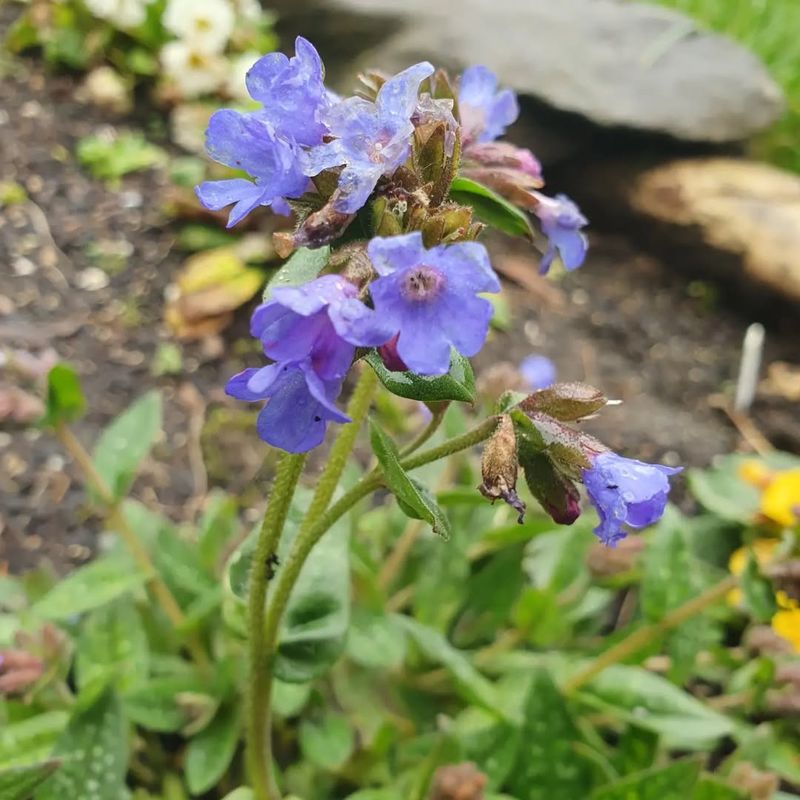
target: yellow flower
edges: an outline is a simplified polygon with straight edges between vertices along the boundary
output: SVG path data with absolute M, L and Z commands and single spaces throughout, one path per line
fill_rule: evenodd
M 771 625 L 773 631 L 791 644 L 796 652 L 800 653 L 800 609 L 796 608 L 792 609 L 783 609 L 778 611 L 772 618 Z
M 776 474 L 764 490 L 761 497 L 761 512 L 768 518 L 785 527 L 792 527 L 800 522 L 800 469 L 793 469 Z
M 774 473 L 761 461 L 749 459 L 739 465 L 737 471 L 738 477 L 743 481 L 756 487 L 763 488 L 767 486 L 772 478 Z

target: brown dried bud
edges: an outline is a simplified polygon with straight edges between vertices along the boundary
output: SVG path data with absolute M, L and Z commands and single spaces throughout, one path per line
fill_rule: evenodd
M 640 537 L 628 536 L 617 543 L 615 547 L 611 548 L 599 542 L 591 546 L 587 554 L 586 561 L 588 568 L 594 577 L 607 578 L 627 573 L 634 569 L 645 547 L 645 540 Z
M 273 233 L 273 243 L 276 253 L 282 258 L 286 258 L 296 249 L 300 247 L 318 248 L 328 244 L 341 236 L 356 216 L 336 211 L 333 206 L 334 195 L 330 201 L 319 210 L 309 214 L 293 234 L 285 232 Z
M 534 392 L 519 404 L 520 408 L 526 412 L 538 412 L 546 414 L 563 422 L 580 420 L 590 416 L 607 404 L 608 400 L 601 391 L 587 384 L 576 382 L 556 383 L 544 389 Z
M 470 762 L 439 767 L 434 774 L 430 793 L 429 800 L 483 800 L 487 779 L 486 775 L 480 772 L 474 764 Z
M 748 762 L 740 762 L 735 765 L 730 775 L 730 783 L 745 792 L 754 800 L 769 800 L 778 789 L 781 782 L 776 774 L 759 770 Z
M 44 662 L 39 658 L 23 650 L 8 649 L 0 651 L 0 695 L 20 694 L 32 686 L 42 677 L 44 670 Z
M 500 498 L 511 506 L 519 513 L 518 521 L 521 525 L 524 519 L 525 506 L 515 492 L 518 470 L 516 434 L 510 415 L 503 415 L 493 435 L 487 442 L 483 451 L 481 466 L 483 483 L 478 487 L 482 495 L 493 502 Z

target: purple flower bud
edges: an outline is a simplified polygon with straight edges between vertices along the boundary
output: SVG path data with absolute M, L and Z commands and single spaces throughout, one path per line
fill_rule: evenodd
M 388 80 L 381 86 L 374 103 L 358 97 L 347 98 L 334 106 L 324 118 L 334 140 L 313 148 L 304 155 L 304 170 L 307 175 L 314 176 L 327 169 L 344 166 L 333 203 L 335 211 L 354 214 L 364 205 L 380 178 L 394 173 L 408 158 L 413 130 L 411 118 L 417 106 L 420 83 L 434 72 L 433 66 L 425 61 L 407 69 Z
M 297 362 L 275 363 L 259 369 L 247 369 L 230 378 L 225 388 L 226 393 L 240 400 L 255 402 L 266 399 L 270 400 L 258 415 L 257 430 L 260 438 L 271 445 L 293 453 L 305 452 L 317 446 L 323 441 L 327 422 L 350 422 L 349 418 L 335 406 L 335 400 L 341 389 L 342 380 L 324 380 L 315 371 L 310 359 Z
M 536 185 L 542 186 L 542 170 L 540 162 L 529 149 L 521 148 L 507 142 L 497 142 L 472 143 L 465 149 L 465 159 L 485 167 L 493 167 L 516 171 L 536 180 Z
M 532 192 L 537 202 L 533 210 L 540 220 L 543 233 L 548 237 L 549 245 L 540 262 L 540 274 L 547 273 L 557 253 L 567 270 L 572 270 L 580 266 L 584 261 L 588 245 L 585 235 L 579 230 L 588 222 L 579 209 L 566 195 L 560 194 L 553 199 L 537 192 Z
M 476 65 L 466 69 L 460 79 L 458 103 L 464 141 L 490 142 L 502 136 L 508 126 L 514 122 L 519 115 L 519 107 L 515 93 L 508 89 L 497 92 L 497 78 L 486 66 Z
M 411 371 L 427 375 L 445 374 L 450 367 L 451 346 L 464 356 L 473 356 L 480 350 L 487 336 L 492 307 L 488 301 L 476 295 L 481 292 L 499 292 L 499 280 L 491 267 L 485 246 L 475 242 L 464 242 L 425 249 L 420 232 L 413 232 L 406 235 L 372 239 L 368 246 L 368 253 L 379 278 L 370 285 L 372 299 L 381 325 L 389 328 L 392 335 L 397 334 L 397 356 Z
M 290 59 L 281 53 L 270 53 L 259 59 L 247 73 L 246 84 L 251 97 L 262 104 L 264 108 L 257 112 L 258 116 L 268 123 L 276 135 L 290 139 L 301 145 L 310 146 L 320 144 L 327 129 L 322 120 L 324 115 L 333 103 L 324 85 L 324 68 L 318 53 L 312 44 L 303 37 L 297 37 L 295 44 L 296 55 Z
M 555 382 L 556 378 L 556 368 L 552 361 L 543 355 L 534 354 L 527 357 L 520 363 L 519 370 L 525 381 L 532 390 L 539 390 L 547 388 Z
M 591 468 L 583 470 L 583 481 L 587 489 L 590 500 L 599 514 L 600 524 L 593 530 L 604 544 L 611 546 L 626 536 L 623 525 L 635 528 L 643 528 L 656 522 L 664 513 L 670 488 L 668 477 L 682 471 L 681 467 L 675 468 L 654 464 L 649 464 L 620 456 L 610 451 L 599 453 L 592 461 Z
M 227 166 L 246 171 L 254 181 L 239 178 L 204 182 L 195 189 L 202 206 L 214 210 L 219 210 L 231 204 L 235 204 L 230 213 L 227 226 L 231 227 L 258 206 L 271 206 L 274 212 L 288 216 L 290 209 L 284 198 L 298 198 L 305 192 L 308 183 L 299 166 L 299 148 L 293 142 L 278 137 L 266 122 L 256 114 L 245 114 L 225 109 L 213 113 L 206 134 L 206 150 L 213 159 Z
M 308 359 L 315 373 L 324 381 L 341 381 L 350 367 L 356 346 L 378 346 L 391 337 L 391 331 L 374 312 L 357 299 L 358 290 L 356 286 L 338 275 L 327 275 L 296 287 L 281 287 L 274 290 L 270 300 L 256 308 L 251 319 L 251 335 L 259 339 L 267 356 L 279 362 L 295 362 Z

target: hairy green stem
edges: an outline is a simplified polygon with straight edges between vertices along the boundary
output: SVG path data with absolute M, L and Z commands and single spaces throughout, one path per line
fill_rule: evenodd
M 252 677 L 259 680 L 259 691 L 257 697 L 251 697 L 250 710 L 254 732 L 261 736 L 262 775 L 265 779 L 264 793 L 254 784 L 255 800 L 276 800 L 280 798 L 272 772 L 271 729 L 272 670 L 280 621 L 291 591 L 305 558 L 297 562 L 298 544 L 308 538 L 308 532 L 325 512 L 338 485 L 361 426 L 369 410 L 377 384 L 377 377 L 372 369 L 363 364 L 360 377 L 348 405 L 347 412 L 352 421 L 342 427 L 330 450 L 325 467 L 317 482 L 317 487 L 305 516 L 295 537 L 295 544 L 280 571 L 272 598 L 265 614 L 262 602 L 258 619 L 254 617 L 255 607 L 251 601 L 251 663 L 255 666 L 257 657 L 258 675 Z M 284 579 L 287 573 L 294 576 L 290 583 Z M 258 655 L 254 654 L 257 645 Z
M 730 575 L 697 596 L 667 613 L 660 621 L 639 628 L 598 656 L 583 669 L 574 675 L 563 684 L 563 692 L 568 693 L 576 690 L 588 683 L 609 666 L 618 663 L 634 654 L 660 636 L 701 612 L 708 606 L 724 598 L 738 583 L 737 576 Z
M 249 681 L 246 706 L 247 726 L 247 753 L 253 790 L 256 800 L 273 800 L 277 795 L 272 780 L 269 734 L 263 712 L 267 705 L 271 683 L 268 671 L 267 651 L 264 645 L 265 605 L 271 562 L 275 555 L 293 495 L 304 466 L 306 455 L 284 453 L 280 456 L 274 483 L 256 543 L 249 579 L 248 615 Z

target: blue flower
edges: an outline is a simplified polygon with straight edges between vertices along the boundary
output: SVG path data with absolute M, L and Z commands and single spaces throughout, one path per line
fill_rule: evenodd
M 257 369 L 247 369 L 230 378 L 225 388 L 226 393 L 240 400 L 252 402 L 268 399 L 267 403 L 258 415 L 257 428 L 259 437 L 267 443 L 292 453 L 305 452 L 317 446 L 323 441 L 327 423 L 331 421 L 341 423 L 351 421 L 335 405 L 335 400 L 341 389 L 342 380 L 326 381 L 319 377 L 309 360 L 296 362 L 276 363 Z
M 534 354 L 527 357 L 520 363 L 519 370 L 525 381 L 532 390 L 539 390 L 544 389 L 553 384 L 556 379 L 556 367 L 550 359 L 542 355 Z
M 490 142 L 503 135 L 507 127 L 513 123 L 519 115 L 519 108 L 515 93 L 511 90 L 497 91 L 497 78 L 486 66 L 476 65 L 466 69 L 461 77 L 458 97 L 459 113 L 462 125 L 464 141 Z
M 252 177 L 252 181 L 240 178 L 203 182 L 195 190 L 202 205 L 215 211 L 234 203 L 226 226 L 231 227 L 258 206 L 271 206 L 276 213 L 288 215 L 290 210 L 285 198 L 298 198 L 304 193 L 308 184 L 308 178 L 304 176 L 299 163 L 299 148 L 291 141 L 278 137 L 267 123 L 255 113 L 245 114 L 226 109 L 215 112 L 211 117 L 206 135 L 206 151 L 216 161 L 230 167 L 243 170 Z
M 283 53 L 270 53 L 259 59 L 247 73 L 246 84 L 250 96 L 264 106 L 256 113 L 267 122 L 277 135 L 288 138 L 301 145 L 310 146 L 320 144 L 327 130 L 322 118 L 331 105 L 330 97 L 324 85 L 324 67 L 317 51 L 309 41 L 302 37 L 297 37 L 295 44 L 295 56 L 289 59 Z
M 368 245 L 368 254 L 379 277 L 370 286 L 370 293 L 383 330 L 388 330 L 396 337 L 396 350 L 399 358 L 411 371 L 429 375 L 444 374 L 449 370 L 451 346 L 464 356 L 474 356 L 481 348 L 487 335 L 493 307 L 487 300 L 476 296 L 479 292 L 499 292 L 500 285 L 484 246 L 475 242 L 464 242 L 425 249 L 420 232 L 415 232 L 400 236 L 373 238 Z
M 588 246 L 587 239 L 580 229 L 588 223 L 576 204 L 565 195 L 561 194 L 551 198 L 537 192 L 531 192 L 536 200 L 534 211 L 541 223 L 542 230 L 548 239 L 548 247 L 540 262 L 539 273 L 546 275 L 557 253 L 568 271 L 581 266 L 585 258 Z
M 434 72 L 433 66 L 425 61 L 408 68 L 385 82 L 379 91 L 374 103 L 358 97 L 348 98 L 335 105 L 325 117 L 325 121 L 334 140 L 313 148 L 305 154 L 305 173 L 314 176 L 327 169 L 343 166 L 333 204 L 334 210 L 345 213 L 355 213 L 364 205 L 381 177 L 395 172 L 408 158 L 413 130 L 411 119 L 417 105 L 420 83 Z
M 626 536 L 623 525 L 635 528 L 643 528 L 656 522 L 664 513 L 670 488 L 668 477 L 681 472 L 683 468 L 675 468 L 654 464 L 649 464 L 620 456 L 607 450 L 594 457 L 590 468 L 583 471 L 583 481 L 587 489 L 590 501 L 595 506 L 600 518 L 600 524 L 593 530 L 604 544 L 611 546 Z
M 391 332 L 374 312 L 357 299 L 358 288 L 339 275 L 327 275 L 296 287 L 283 287 L 275 289 L 270 300 L 256 308 L 251 319 L 251 334 L 260 340 L 265 354 L 276 361 L 291 362 L 307 359 L 315 373 L 323 380 L 334 381 L 343 379 L 352 362 L 355 346 L 376 346 L 382 344 L 391 336 Z

